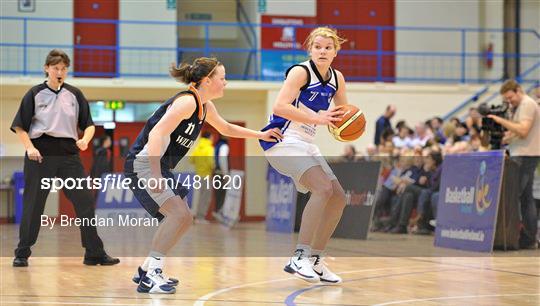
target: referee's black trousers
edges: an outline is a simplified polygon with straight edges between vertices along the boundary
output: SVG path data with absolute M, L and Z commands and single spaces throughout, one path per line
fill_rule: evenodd
M 25 186 L 23 194 L 23 210 L 19 233 L 20 238 L 18 246 L 15 252 L 15 257 L 21 257 L 26 258 L 31 255 L 31 248 L 36 242 L 41 226 L 41 216 L 43 213 L 46 200 L 51 189 L 42 188 L 42 178 L 52 178 L 56 177 L 64 180 L 68 178 L 85 178 L 84 170 L 78 153 L 73 155 L 59 156 L 44 156 L 41 163 L 30 160 L 26 156 L 24 162 L 24 172 Z M 78 218 L 95 218 L 94 198 L 88 189 L 83 189 L 63 189 L 66 196 L 73 204 Z M 82 245 L 86 250 L 85 256 L 92 257 L 99 257 L 104 255 L 103 243 L 98 234 L 95 226 L 80 226 Z M 56 220 L 55 226 L 59 226 L 60 220 Z

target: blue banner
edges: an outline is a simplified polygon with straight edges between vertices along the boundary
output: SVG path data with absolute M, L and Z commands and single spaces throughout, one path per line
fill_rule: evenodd
M 305 52 L 301 52 L 293 50 L 289 51 L 285 50 L 263 50 L 261 53 L 261 64 L 262 80 L 276 80 L 280 81 L 284 80 L 285 76 L 285 71 L 293 65 L 304 61 L 308 58 Z
M 269 165 L 267 177 L 268 183 L 267 204 L 266 227 L 267 231 L 292 233 L 294 229 L 297 193 L 293 180 L 289 177 L 282 175 Z
M 446 155 L 444 159 L 437 212 L 437 222 L 435 242 L 436 246 L 480 252 L 492 252 L 496 223 L 496 219 L 501 187 L 504 165 L 504 151 L 492 151 L 467 154 Z

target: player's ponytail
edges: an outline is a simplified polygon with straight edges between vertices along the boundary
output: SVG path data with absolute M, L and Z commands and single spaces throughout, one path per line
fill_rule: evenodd
M 199 85 L 201 80 L 206 77 L 211 77 L 215 70 L 216 66 L 223 65 L 215 58 L 211 58 L 201 57 L 194 60 L 192 64 L 185 63 L 181 63 L 178 67 L 174 64 L 171 64 L 170 71 L 170 75 L 178 81 L 186 84 L 195 83 L 195 88 Z

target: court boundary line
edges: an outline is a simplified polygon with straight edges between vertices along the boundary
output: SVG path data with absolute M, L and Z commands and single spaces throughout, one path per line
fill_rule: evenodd
M 481 267 L 469 266 L 465 264 L 455 263 L 443 263 L 422 258 L 486 258 L 516 258 L 513 256 L 506 257 L 482 256 L 430 256 L 426 257 L 418 256 L 413 256 L 409 257 L 405 256 L 400 256 L 396 257 L 392 256 L 386 256 L 381 254 L 365 252 L 345 250 L 344 249 L 327 247 L 327 249 L 333 249 L 339 251 L 345 251 L 354 254 L 368 254 L 370 255 L 365 257 L 372 257 L 395 258 L 401 258 L 413 261 L 425 262 L 434 263 L 453 266 L 459 266 L 469 268 L 473 268 L 482 270 L 486 270 L 498 272 L 508 273 L 526 276 L 536 277 L 540 277 L 540 275 L 514 271 L 503 270 L 488 268 Z M 533 256 L 523 256 L 526 257 L 535 257 Z
M 237 289 L 250 287 L 263 284 L 267 284 L 277 282 L 288 280 L 299 280 L 295 277 L 289 277 L 287 278 L 278 279 L 272 280 L 262 281 L 250 283 L 246 283 L 224 288 L 210 292 L 209 293 L 198 298 L 193 305 L 196 306 L 204 306 L 206 301 L 213 301 L 212 298 L 223 293 Z M 389 267 L 385 268 L 364 269 L 358 270 L 351 270 L 338 273 L 339 274 L 350 274 L 363 272 L 374 271 L 387 270 L 403 268 L 404 267 Z M 406 268 L 411 268 L 410 266 Z
M 393 274 L 389 274 L 374 276 L 360 278 L 343 281 L 343 283 L 349 283 L 366 280 L 392 277 L 408 275 L 425 274 L 427 273 L 451 271 L 469 270 L 471 269 L 447 269 L 445 270 L 428 270 L 422 271 L 401 273 Z M 320 284 L 313 286 L 297 290 L 288 295 L 284 301 L 284 304 L 288 306 L 293 306 L 298 305 L 294 301 L 297 297 L 308 291 L 315 290 L 329 286 L 327 285 Z
M 377 304 L 372 305 L 374 306 L 382 306 L 399 304 L 413 302 L 417 302 L 437 300 L 459 299 L 472 298 L 493 297 L 516 296 L 540 296 L 540 293 L 518 293 L 516 294 L 503 294 L 483 295 L 479 295 L 457 296 L 439 297 L 429 298 L 417 299 L 403 300 L 399 300 L 388 302 Z
M 414 261 L 427 262 L 431 263 L 436 264 L 446 265 L 452 267 L 458 267 L 467 268 L 464 270 L 473 269 L 483 271 L 489 271 L 494 272 L 515 274 L 517 275 L 535 277 L 540 277 L 539 275 L 530 274 L 521 272 L 508 271 L 482 267 L 470 266 L 458 263 L 443 263 L 420 258 L 410 257 L 403 257 L 403 259 Z M 322 285 L 317 285 L 312 287 L 303 289 L 297 290 L 292 293 L 285 299 L 284 303 L 289 306 L 293 306 L 297 304 L 294 301 L 295 298 L 308 291 L 320 288 Z M 368 278 L 359 279 L 353 280 L 348 280 L 343 282 L 352 282 L 365 279 L 377 278 L 379 277 L 370 277 Z M 401 275 L 414 274 L 422 274 L 420 273 L 409 273 Z M 451 270 L 438 270 L 441 271 L 453 271 Z M 454 258 L 453 256 L 448 258 Z M 429 271 L 425 272 L 428 273 Z

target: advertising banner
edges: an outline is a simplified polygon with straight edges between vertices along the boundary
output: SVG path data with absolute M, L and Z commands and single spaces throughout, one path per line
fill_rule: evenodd
M 491 151 L 463 154 L 447 155 L 444 160 L 441 180 L 439 200 L 437 210 L 437 222 L 435 242 L 435 246 L 481 252 L 488 252 L 492 251 L 496 225 L 496 218 L 500 196 L 504 165 L 504 151 Z
M 298 28 L 297 26 L 307 25 L 316 23 L 316 19 L 312 17 L 280 16 L 263 15 L 260 22 L 264 24 L 261 30 L 261 69 L 263 80 L 283 80 L 287 69 L 294 64 L 308 60 L 307 52 L 304 50 L 302 45 L 312 28 Z
M 297 193 L 293 180 L 289 177 L 282 175 L 269 165 L 267 177 L 268 182 L 267 203 L 266 226 L 267 231 L 291 233 L 294 230 Z

